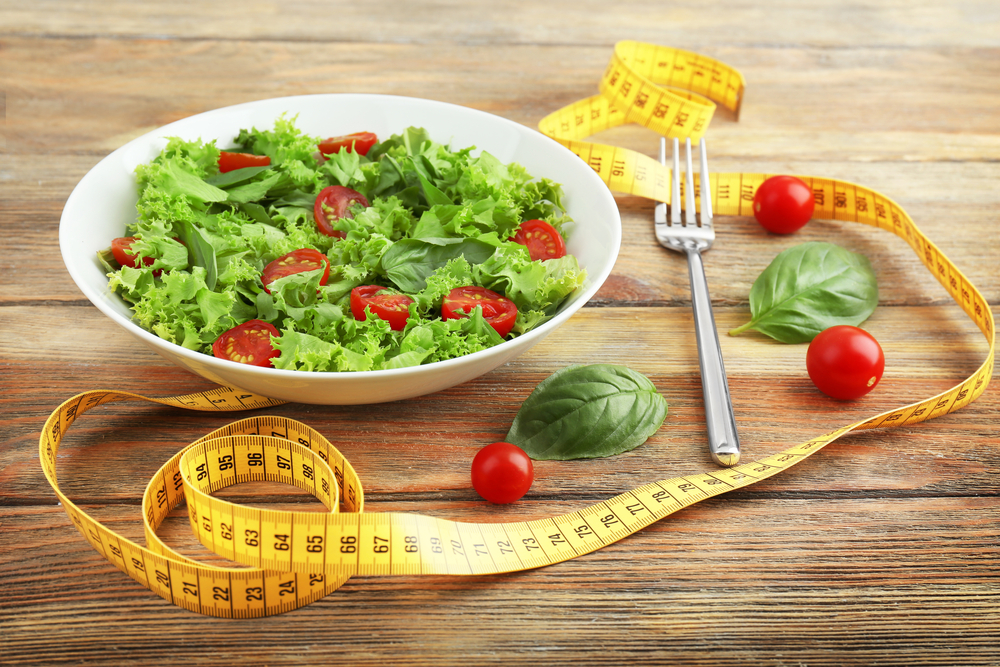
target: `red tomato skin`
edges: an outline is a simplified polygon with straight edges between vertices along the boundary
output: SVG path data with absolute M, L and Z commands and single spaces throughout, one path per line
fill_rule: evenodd
M 238 169 L 257 166 L 266 166 L 270 165 L 270 157 L 251 154 L 225 151 L 221 151 L 219 157 L 218 164 L 220 173 L 224 173 Z
M 319 151 L 323 155 L 335 154 L 339 152 L 341 148 L 345 148 L 349 152 L 354 152 L 364 156 L 377 141 L 377 137 L 374 133 L 368 132 L 357 132 L 351 134 L 325 139 L 318 144 Z
M 855 400 L 865 395 L 877 386 L 883 375 L 885 362 L 882 348 L 872 335 L 860 328 L 847 325 L 840 325 L 826 329 L 815 337 L 808 347 L 806 358 L 807 372 L 816 387 L 825 394 L 838 400 Z
M 366 208 L 370 206 L 369 201 L 360 193 L 352 189 L 342 186 L 329 186 L 320 191 L 315 201 L 314 208 L 314 217 L 319 231 L 325 235 L 337 238 L 345 238 L 345 233 L 334 229 L 332 223 L 344 217 L 353 217 L 349 209 L 355 202 L 360 203 Z M 329 218 L 326 209 L 330 209 L 331 216 Z
M 794 176 L 779 175 L 767 179 L 758 188 L 754 196 L 753 210 L 756 219 L 767 230 L 776 234 L 791 234 L 798 230 L 810 220 L 813 214 L 815 205 L 813 193 L 805 182 Z
M 363 321 L 367 319 L 365 309 L 369 308 L 378 318 L 389 322 L 391 330 L 400 331 L 404 329 L 409 315 L 409 304 L 413 303 L 413 299 L 405 295 L 394 293 L 381 286 L 369 285 L 353 288 L 350 295 L 350 305 L 353 316 L 356 320 Z
M 272 359 L 281 353 L 271 345 L 270 337 L 279 337 L 279 332 L 274 326 L 261 320 L 250 320 L 223 333 L 213 344 L 213 355 L 217 358 L 260 367 L 272 367 Z
M 477 306 L 482 307 L 483 317 L 496 331 L 502 337 L 506 337 L 516 323 L 517 311 L 516 305 L 509 299 L 497 293 L 482 287 L 466 286 L 451 290 L 442 301 L 442 319 L 455 319 L 466 317 Z
M 523 222 L 512 240 L 527 247 L 532 261 L 561 258 L 566 255 L 565 242 L 556 229 L 548 223 L 542 220 L 535 219 Z
M 139 261 L 137 256 L 131 252 L 131 245 L 139 239 L 136 237 L 120 237 L 113 240 L 111 246 L 112 253 L 116 261 L 122 266 L 127 266 L 133 268 L 139 268 Z M 145 257 L 143 260 L 143 265 L 148 266 L 153 264 L 155 260 L 151 257 Z
M 268 285 L 275 280 L 296 273 L 315 270 L 323 266 L 324 271 L 320 280 L 320 285 L 326 285 L 330 271 L 330 264 L 327 257 L 318 251 L 310 248 L 303 248 L 289 253 L 272 261 L 267 265 L 262 273 L 261 279 L 264 289 L 269 293 Z
M 504 442 L 498 442 L 487 446 L 480 450 L 473 459 L 471 470 L 471 476 L 473 487 L 479 495 L 488 501 L 497 504 L 505 504 L 515 502 L 524 496 L 531 487 L 533 480 L 533 466 L 530 457 L 517 446 Z

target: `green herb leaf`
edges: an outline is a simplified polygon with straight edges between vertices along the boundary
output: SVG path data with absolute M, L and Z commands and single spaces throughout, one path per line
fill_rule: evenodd
M 216 253 L 214 247 L 203 235 L 201 230 L 188 221 L 181 221 L 179 224 L 180 238 L 185 245 L 192 260 L 191 265 L 203 267 L 206 271 L 205 283 L 210 291 L 215 289 L 218 272 Z
M 606 457 L 632 450 L 646 441 L 662 424 L 668 411 L 667 402 L 648 378 L 625 367 L 605 364 L 571 366 L 555 373 L 539 384 L 522 405 L 506 437 L 506 441 L 519 447 L 535 460 L 563 460 Z
M 414 293 L 423 290 L 430 275 L 456 257 L 463 256 L 472 264 L 480 264 L 490 257 L 495 250 L 494 246 L 478 239 L 468 238 L 466 239 L 437 239 L 433 242 L 415 239 L 404 239 L 392 245 L 382 257 L 382 266 L 389 278 L 405 293 Z
M 749 322 L 730 331 L 730 335 L 737 335 L 752 328 L 783 343 L 808 343 L 823 330 L 836 325 L 858 325 L 871 315 L 878 303 L 878 289 L 876 277 L 867 257 L 829 243 L 809 242 L 788 249 L 779 254 L 754 282 L 749 295 L 751 318 Z

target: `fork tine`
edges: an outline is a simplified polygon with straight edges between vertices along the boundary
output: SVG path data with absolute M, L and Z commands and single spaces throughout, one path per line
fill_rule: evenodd
M 707 163 L 707 148 L 705 138 L 700 139 L 700 153 L 699 157 L 700 165 L 700 188 L 701 210 L 701 219 L 703 227 L 711 227 L 713 218 L 711 186 Z
M 680 172 L 679 149 L 679 142 L 677 138 L 673 138 L 673 151 L 672 176 L 672 190 L 670 210 L 671 216 L 671 222 L 679 224 L 681 221 Z
M 686 138 L 686 167 L 685 190 L 685 224 L 689 226 L 697 226 L 697 222 L 694 193 L 692 157 L 692 148 L 690 138 Z

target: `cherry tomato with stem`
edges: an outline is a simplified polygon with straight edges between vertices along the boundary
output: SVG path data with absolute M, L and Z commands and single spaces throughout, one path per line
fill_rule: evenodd
M 218 358 L 260 367 L 272 367 L 272 359 L 280 355 L 279 351 L 274 348 L 271 342 L 271 337 L 276 337 L 280 335 L 277 329 L 271 324 L 264 321 L 254 319 L 239 325 L 223 333 L 213 344 L 213 355 Z
M 330 271 L 330 264 L 328 258 L 316 249 L 304 248 L 286 254 L 270 262 L 262 272 L 261 281 L 266 292 L 270 293 L 268 285 L 278 279 L 298 273 L 324 269 L 320 281 L 320 285 L 326 285 Z
M 483 317 L 501 337 L 506 337 L 515 324 L 517 315 L 517 307 L 511 300 L 497 293 L 482 287 L 472 286 L 454 288 L 444 298 L 442 304 L 442 319 L 456 319 L 466 317 L 478 306 L 482 308 Z
M 523 497 L 531 487 L 533 480 L 533 466 L 530 457 L 517 446 L 504 442 L 498 442 L 489 445 L 480 450 L 473 459 L 471 470 L 472 484 L 477 493 L 487 501 L 497 504 L 513 503 Z
M 815 206 L 813 193 L 805 182 L 795 176 L 779 175 L 767 179 L 758 188 L 754 196 L 753 205 L 754 216 L 761 225 L 770 232 L 778 234 L 790 234 L 798 230 L 810 220 Z
M 225 151 L 221 151 L 218 160 L 218 165 L 220 173 L 225 173 L 235 170 L 249 167 L 264 166 L 270 166 L 270 156 Z
M 838 325 L 824 330 L 813 339 L 808 348 L 806 358 L 807 371 L 815 386 L 830 397 L 841 400 L 855 400 L 869 393 L 881 381 L 885 363 L 883 350 L 875 338 L 865 330 L 850 325 Z
M 512 240 L 527 247 L 532 261 L 560 258 L 566 255 L 565 243 L 562 237 L 554 227 L 543 220 L 534 219 L 526 221 L 521 224 Z
M 411 297 L 397 293 L 380 286 L 368 285 L 354 288 L 350 294 L 350 305 L 353 316 L 356 320 L 363 321 L 367 319 L 365 309 L 369 309 L 373 314 L 389 323 L 392 330 L 399 331 L 404 330 L 409 314 L 409 305 L 415 301 Z
M 329 138 L 322 141 L 318 144 L 319 152 L 324 155 L 337 154 L 343 147 L 349 152 L 353 152 L 364 156 L 378 140 L 376 134 L 369 132 L 357 132 L 351 134 Z
M 314 217 L 319 231 L 325 235 L 337 238 L 345 238 L 345 233 L 339 230 L 335 230 L 333 226 L 334 222 L 344 217 L 354 218 L 349 208 L 355 203 L 359 203 L 366 208 L 370 206 L 369 201 L 360 193 L 352 189 L 342 186 L 329 186 L 320 191 L 315 201 L 314 208 Z

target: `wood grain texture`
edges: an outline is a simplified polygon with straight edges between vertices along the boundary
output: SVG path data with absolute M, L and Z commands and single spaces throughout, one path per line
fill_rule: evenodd
M 779 476 L 697 504 L 593 554 L 540 570 L 490 577 L 357 577 L 320 602 L 282 616 L 247 622 L 199 617 L 163 601 L 116 570 L 78 535 L 44 479 L 37 457 L 38 432 L 48 414 L 64 399 L 95 387 L 169 396 L 212 388 L 210 384 L 166 362 L 112 324 L 83 297 L 59 261 L 58 226 L 64 203 L 83 174 L 118 146 L 165 123 L 222 106 L 270 97 L 321 92 L 366 92 L 426 97 L 485 110 L 532 127 L 557 108 L 593 93 L 616 40 L 631 39 L 696 50 L 741 69 L 749 84 L 739 121 L 720 112 L 708 134 L 713 172 L 801 173 L 862 183 L 892 198 L 983 293 L 995 316 L 1000 315 L 1000 186 L 1000 17 L 993 1 L 810 0 L 767 5 L 736 0 L 685 2 L 382 2 L 379 8 L 339 2 L 0 2 L 0 411 L 0 665 L 257 664 L 846 665 L 999 665 L 1000 619 L 1000 400 L 995 387 L 961 411 L 919 425 L 851 434 Z M 376 406 L 330 407 L 288 404 L 267 411 L 309 423 L 342 449 L 362 476 L 369 511 L 403 511 L 480 522 L 527 520 L 572 512 L 647 482 L 710 470 L 685 262 L 653 241 L 651 202 L 619 193 L 624 244 L 612 275 L 589 305 L 527 354 L 482 377 L 433 395 Z M 746 461 L 759 459 L 834 428 L 945 391 L 976 371 L 988 351 L 983 338 L 904 242 L 884 231 L 818 220 L 790 238 L 768 235 L 750 218 L 719 219 L 717 245 L 704 257 Z M 754 333 L 732 338 L 724 333 L 748 318 L 748 292 L 756 276 L 781 249 L 812 240 L 829 240 L 871 257 L 880 285 L 880 307 L 864 326 L 883 343 L 889 366 L 879 389 L 857 403 L 832 402 L 814 390 L 804 370 L 805 346 L 783 346 Z M 469 463 L 480 446 L 503 438 L 523 399 L 550 373 L 573 363 L 621 363 L 649 376 L 670 403 L 667 421 L 641 448 L 607 460 L 536 463 L 536 481 L 526 498 L 511 506 L 487 506 L 470 487 Z M 102 406 L 75 424 L 60 455 L 60 481 L 69 497 L 125 536 L 142 541 L 139 499 L 149 476 L 180 447 L 232 419 L 130 402 Z M 294 487 L 261 484 L 223 491 L 232 500 L 303 510 L 317 505 Z M 180 551 L 216 562 L 191 536 L 180 508 L 160 531 Z M 623 126 L 594 138 L 654 155 L 657 139 L 643 128 Z

